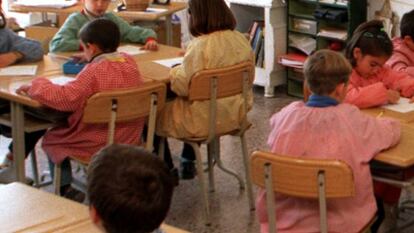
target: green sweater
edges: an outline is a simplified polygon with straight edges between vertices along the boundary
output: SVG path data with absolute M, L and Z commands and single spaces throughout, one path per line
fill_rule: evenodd
M 78 33 L 82 26 L 89 22 L 89 18 L 85 15 L 80 12 L 76 12 L 71 14 L 67 19 L 60 29 L 56 34 L 51 41 L 49 46 L 51 52 L 79 51 L 80 45 Z M 112 21 L 117 24 L 120 30 L 121 36 L 121 42 L 132 43 L 130 42 L 145 44 L 147 38 L 156 38 L 156 33 L 152 29 L 148 29 L 137 26 L 132 26 L 127 22 L 121 18 L 112 13 L 106 13 L 101 17 Z

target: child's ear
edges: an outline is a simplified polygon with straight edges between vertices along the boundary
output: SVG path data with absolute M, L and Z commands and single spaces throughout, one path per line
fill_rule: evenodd
M 89 209 L 89 214 L 91 219 L 94 224 L 99 226 L 101 221 L 101 220 L 95 208 L 96 207 L 90 206 Z
M 405 35 L 407 36 L 404 36 L 403 40 L 406 44 L 409 43 L 413 43 L 413 38 L 411 36 Z
M 362 53 L 360 48 L 356 47 L 353 49 L 353 57 L 356 59 L 360 58 L 361 56 L 362 58 Z

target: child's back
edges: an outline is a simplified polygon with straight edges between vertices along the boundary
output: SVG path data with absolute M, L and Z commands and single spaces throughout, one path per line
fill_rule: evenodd
M 313 94 L 309 98 L 308 102 L 294 102 L 277 113 L 270 120 L 271 132 L 267 140 L 272 152 L 288 156 L 325 159 L 338 159 L 344 161 L 352 168 L 355 180 L 355 196 L 350 198 L 344 198 L 328 201 L 328 232 L 359 232 L 369 221 L 374 216 L 377 209 L 373 192 L 372 180 L 368 163 L 378 152 L 398 142 L 399 136 L 399 126 L 397 122 L 386 119 L 376 119 L 363 114 L 355 106 L 340 103 L 343 99 L 346 92 L 346 86 L 351 68 L 343 57 L 330 51 L 319 51 L 310 57 L 305 65 L 305 74 L 306 80 Z M 319 208 L 317 200 L 313 200 L 289 197 L 276 194 L 277 227 L 280 232 L 319 232 Z M 262 229 L 261 233 L 268 232 L 268 225 L 266 209 L 265 191 L 261 190 L 258 197 L 257 208 Z

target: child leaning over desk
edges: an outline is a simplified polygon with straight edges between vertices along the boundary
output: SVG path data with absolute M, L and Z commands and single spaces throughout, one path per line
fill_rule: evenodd
M 362 108 L 366 108 L 378 106 L 390 103 L 394 104 L 398 102 L 400 95 L 406 97 L 411 98 L 414 94 L 414 79 L 405 73 L 392 70 L 389 66 L 384 66 L 385 62 L 389 59 L 392 54 L 393 48 L 392 42 L 383 29 L 382 21 L 374 20 L 362 24 L 354 31 L 353 35 L 346 48 L 346 56 L 352 65 L 353 68 L 349 83 L 348 90 L 345 100 L 346 103 L 350 103 Z
M 137 87 L 143 83 L 136 64 L 131 56 L 116 52 L 120 39 L 120 31 L 115 23 L 106 19 L 98 19 L 88 23 L 81 29 L 80 34 L 81 43 L 84 48 L 84 53 L 89 63 L 77 76 L 75 80 L 61 86 L 54 84 L 46 78 L 38 78 L 33 81 L 31 86 L 23 86 L 18 89 L 18 93 L 26 93 L 33 99 L 48 107 L 59 111 L 72 112 L 67 120 L 67 124 L 50 129 L 43 137 L 42 147 L 50 159 L 50 167 L 53 175 L 53 163 L 61 163 L 62 169 L 61 194 L 70 198 L 70 193 L 75 193 L 78 198 L 78 193 L 74 192 L 70 185 L 72 177 L 70 163 L 67 157 L 71 155 L 90 157 L 107 143 L 107 124 L 99 124 L 89 125 L 82 123 L 83 109 L 88 98 L 98 92 L 109 90 Z M 115 139 L 118 143 L 131 144 L 138 144 L 144 123 L 144 118 L 133 121 L 118 124 Z
M 349 76 L 351 72 L 351 67 L 347 61 L 341 54 L 328 50 L 319 50 L 308 58 L 304 66 L 305 80 L 312 93 L 307 102 L 300 101 L 294 102 L 272 116 L 270 120 L 271 130 L 267 142 L 272 152 L 289 156 L 324 159 L 340 159 L 349 165 L 353 172 L 355 183 L 355 196 L 330 200 L 327 216 L 329 232 L 359 232 L 375 215 L 377 208 L 373 192 L 372 181 L 369 165 L 369 161 L 380 151 L 396 144 L 400 137 L 400 130 L 399 123 L 390 119 L 380 118 L 374 118 L 363 113 L 355 106 L 342 103 L 345 96 Z M 281 195 L 276 193 L 275 197 L 278 232 L 320 232 L 319 225 L 319 214 L 318 201 Z M 256 207 L 258 214 L 262 233 L 268 233 L 268 218 L 266 208 L 265 190 L 260 190 L 257 198 Z
M 158 48 L 156 38 L 157 38 L 156 34 L 153 30 L 144 28 L 137 26 L 132 26 L 127 22 L 113 13 L 114 12 L 106 12 L 111 0 L 82 0 L 84 7 L 81 12 L 76 12 L 70 15 L 57 33 L 50 42 L 50 51 L 54 52 L 77 51 L 81 50 L 81 45 L 79 42 L 79 38 L 78 34 L 81 27 L 89 21 L 99 18 L 104 18 L 113 21 L 119 28 L 121 36 L 121 42 L 138 43 L 144 44 L 144 49 L 151 50 L 157 50 Z
M 414 79 L 414 10 L 412 10 L 404 14 L 401 20 L 400 25 L 400 30 L 401 36 L 393 38 L 392 42 L 393 42 L 394 51 L 392 57 L 385 63 L 393 69 L 399 71 L 405 72 L 409 74 Z

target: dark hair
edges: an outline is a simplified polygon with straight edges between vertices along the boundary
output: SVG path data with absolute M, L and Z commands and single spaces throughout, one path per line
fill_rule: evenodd
M 236 21 L 234 15 L 228 7 L 224 0 L 190 0 L 188 3 L 188 13 L 190 14 L 189 21 L 189 30 L 192 35 L 196 37 L 204 34 L 208 34 L 216 31 L 225 30 L 234 30 L 236 26 Z
M 88 196 L 90 201 L 90 205 L 96 209 L 98 215 L 102 221 L 103 226 L 108 233 L 115 233 L 119 232 L 128 233 L 149 233 L 156 229 L 166 217 L 171 201 L 174 186 L 170 174 L 169 170 L 162 160 L 156 156 L 139 147 L 126 145 L 112 145 L 103 149 L 94 156 L 88 170 Z
M 380 56 L 385 56 L 390 57 L 393 51 L 393 47 L 392 43 L 390 39 L 384 30 L 382 21 L 378 20 L 371 20 L 371 21 L 363 23 L 357 27 L 347 45 L 345 54 L 347 59 L 351 62 L 352 66 L 356 66 L 356 62 L 354 57 L 353 52 L 356 47 L 360 49 L 363 55 L 369 55 L 377 57 Z
M 79 32 L 79 36 L 83 43 L 89 43 L 97 45 L 104 53 L 108 53 L 116 51 L 120 43 L 120 31 L 117 25 L 113 22 L 107 19 L 98 18 L 92 21 L 83 26 Z
M 401 38 L 403 38 L 406 36 L 410 36 L 414 41 L 414 10 L 411 10 L 411 11 L 404 14 L 401 20 L 400 24 L 400 28 Z
M 327 95 L 333 92 L 338 84 L 347 83 L 350 75 L 352 71 L 352 67 L 344 56 L 340 53 L 325 49 L 323 49 L 316 52 L 312 55 L 308 57 L 305 63 L 304 68 L 304 73 L 306 81 L 310 90 L 314 93 L 318 95 Z

